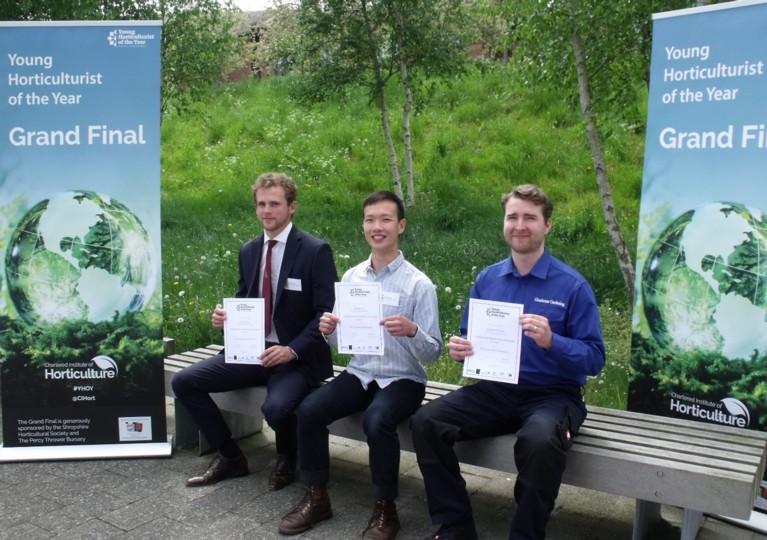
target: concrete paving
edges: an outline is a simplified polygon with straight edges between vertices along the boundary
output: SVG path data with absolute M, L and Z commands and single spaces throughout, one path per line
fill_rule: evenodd
M 267 490 L 267 478 L 274 461 L 274 434 L 267 429 L 244 440 L 242 445 L 250 462 L 251 475 L 202 488 L 185 488 L 185 479 L 204 470 L 212 456 L 198 456 L 194 448 L 176 448 L 171 458 L 11 463 L 0 464 L 0 539 L 185 539 L 287 539 L 276 531 L 280 518 L 300 500 L 303 490 L 297 483 L 273 494 Z M 359 442 L 332 437 L 331 444 L 332 465 L 330 489 L 334 518 L 295 538 L 302 540 L 359 539 L 372 509 L 367 462 L 367 447 Z M 631 539 L 634 500 L 564 485 L 547 530 L 549 540 Z M 516 509 L 511 496 L 514 476 L 476 467 L 466 467 L 464 473 L 470 490 L 480 539 L 507 539 L 509 520 Z M 402 525 L 398 540 L 422 539 L 434 529 L 428 517 L 422 481 L 413 453 L 402 452 L 400 494 L 397 504 Z M 697 540 L 766 539 L 767 535 L 709 516 L 705 520 Z M 663 522 L 648 535 L 650 540 L 678 539 L 682 513 L 678 508 L 663 507 Z M 168 407 L 169 426 L 173 425 L 172 407 Z

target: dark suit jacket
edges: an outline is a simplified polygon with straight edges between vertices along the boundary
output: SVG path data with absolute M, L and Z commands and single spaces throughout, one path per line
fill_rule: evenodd
M 318 328 L 319 319 L 324 312 L 333 310 L 335 298 L 334 285 L 338 278 L 331 250 L 327 243 L 301 230 L 294 224 L 286 242 L 273 308 L 273 320 L 281 345 L 287 345 L 297 353 L 298 360 L 294 361 L 311 385 L 317 385 L 332 374 L 332 359 L 330 349 Z M 259 271 L 264 238 L 264 233 L 244 244 L 239 253 L 239 279 L 236 297 L 260 297 Z M 294 287 L 285 287 L 288 279 L 301 281 L 300 291 Z

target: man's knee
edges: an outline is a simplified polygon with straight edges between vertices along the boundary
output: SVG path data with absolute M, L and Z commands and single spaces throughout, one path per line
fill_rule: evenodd
M 182 370 L 176 373 L 175 373 L 171 381 L 171 386 L 176 397 L 180 397 L 184 395 L 189 386 L 188 378 L 189 378 L 185 370 Z
M 518 446 L 527 449 L 531 452 L 545 452 L 547 449 L 558 446 L 558 424 L 545 416 L 535 415 L 517 432 Z

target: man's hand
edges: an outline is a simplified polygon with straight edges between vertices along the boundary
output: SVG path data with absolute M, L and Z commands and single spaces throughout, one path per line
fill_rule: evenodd
M 324 312 L 319 321 L 319 328 L 320 332 L 324 335 L 329 335 L 335 331 L 336 326 L 339 322 L 339 318 L 335 315 L 329 312 Z
M 224 322 L 226 319 L 226 311 L 219 305 L 217 305 L 212 315 L 212 326 L 215 328 L 220 330 L 224 328 Z
M 466 357 L 473 355 L 473 349 L 470 341 L 458 336 L 450 336 L 447 346 L 449 355 L 452 359 L 462 363 Z
M 266 368 L 290 362 L 296 359 L 294 352 L 289 347 L 280 345 L 275 345 L 266 349 L 260 356 L 262 366 Z
M 549 326 L 549 322 L 547 318 L 539 315 L 529 314 L 524 314 L 520 316 L 520 323 L 526 336 L 531 337 L 541 348 L 546 349 L 551 347 L 553 340 L 553 336 Z
M 394 315 L 382 319 L 380 324 L 384 326 L 391 336 L 397 336 L 414 337 L 418 330 L 418 325 L 403 315 Z

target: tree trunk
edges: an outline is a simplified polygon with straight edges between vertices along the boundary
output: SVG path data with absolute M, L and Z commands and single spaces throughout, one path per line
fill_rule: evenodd
M 393 191 L 399 198 L 404 200 L 396 152 L 394 145 L 388 118 L 388 110 L 384 91 L 381 89 L 379 93 L 379 106 L 381 113 L 381 120 L 389 156 L 389 160 L 392 177 Z
M 392 178 L 393 192 L 401 199 L 403 199 L 403 195 L 400 175 L 396 151 L 391 133 L 388 110 L 385 94 L 386 83 L 382 74 L 381 65 L 378 54 L 373 28 L 368 16 L 367 9 L 367 2 L 363 1 L 361 4 L 361 10 L 367 34 L 367 42 L 376 85 L 376 92 L 378 96 L 382 127 L 386 141 Z
M 403 143 L 404 147 L 407 190 L 407 206 L 415 206 L 415 196 L 413 162 L 410 122 L 413 98 L 408 76 L 407 51 L 404 42 L 405 31 L 401 11 L 397 10 L 395 15 L 398 28 L 400 60 L 400 73 L 404 96 L 405 98 L 403 108 Z
M 407 199 L 406 204 L 409 206 L 415 206 L 415 195 L 413 165 L 410 125 L 410 119 L 413 99 L 407 76 L 407 66 L 403 59 L 401 62 L 401 70 L 402 82 L 405 98 L 403 109 L 403 137 L 405 157 L 406 178 L 407 186 Z
M 576 64 L 580 102 L 585 123 L 588 140 L 596 173 L 596 178 L 604 216 L 610 237 L 624 280 L 628 295 L 629 302 L 633 304 L 634 296 L 635 269 L 620 229 L 616 214 L 600 139 L 595 120 L 593 116 L 588 77 L 579 34 L 576 28 L 573 28 L 572 45 Z

